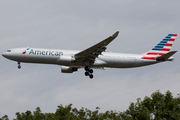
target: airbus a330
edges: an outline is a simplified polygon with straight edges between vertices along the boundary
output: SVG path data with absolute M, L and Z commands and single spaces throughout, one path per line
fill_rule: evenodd
M 31 48 L 30 47 L 26 48 L 16 48 L 7 50 L 6 52 L 1 55 L 5 57 L 6 58 L 15 61 L 17 61 L 19 70 L 21 67 L 20 63 L 22 62 L 31 63 L 52 64 L 61 65 L 61 72 L 64 73 L 72 73 L 76 71 L 81 68 L 84 68 L 85 72 L 85 76 L 89 76 L 92 80 L 93 76 L 93 68 L 128 68 L 139 67 L 158 63 L 166 61 L 172 61 L 174 58 L 171 56 L 177 52 L 178 51 L 170 51 L 171 48 L 177 36 L 177 34 L 170 34 L 168 35 L 153 48 L 149 51 L 145 53 L 141 54 L 137 54 L 117 53 L 109 53 L 104 51 L 107 49 L 107 45 L 111 42 L 118 36 L 119 32 L 117 31 L 116 33 L 102 41 L 98 43 L 93 46 L 86 49 L 82 51 L 70 50 L 53 49 Z

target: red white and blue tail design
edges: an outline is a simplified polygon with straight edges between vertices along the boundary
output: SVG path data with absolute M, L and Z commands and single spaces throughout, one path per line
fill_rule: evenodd
M 156 60 L 157 57 L 167 54 L 170 50 L 174 42 L 176 37 L 177 37 L 177 34 L 170 34 L 167 36 L 158 44 L 151 50 L 146 53 L 141 59 L 154 60 Z

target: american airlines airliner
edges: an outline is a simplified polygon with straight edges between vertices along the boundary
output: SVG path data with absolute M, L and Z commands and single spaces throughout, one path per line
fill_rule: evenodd
M 93 46 L 86 49 L 82 51 L 69 50 L 53 49 L 31 48 L 32 47 L 25 48 L 21 48 L 9 49 L 4 53 L 1 55 L 8 59 L 15 61 L 17 61 L 19 70 L 21 67 L 20 63 L 22 62 L 31 63 L 52 64 L 61 65 L 61 72 L 64 73 L 72 73 L 76 71 L 81 68 L 84 68 L 85 72 L 85 76 L 89 76 L 92 80 L 93 76 L 93 68 L 98 68 L 102 69 L 106 67 L 113 68 L 128 68 L 139 67 L 158 63 L 166 61 L 171 61 L 175 58 L 170 57 L 178 51 L 170 51 L 171 48 L 177 36 L 177 34 L 170 34 L 168 35 L 153 48 L 147 52 L 142 54 L 138 54 L 116 53 L 109 53 L 104 51 L 107 49 L 107 45 L 111 42 L 118 36 L 119 32 L 117 31 L 116 33 L 102 41 L 98 43 Z

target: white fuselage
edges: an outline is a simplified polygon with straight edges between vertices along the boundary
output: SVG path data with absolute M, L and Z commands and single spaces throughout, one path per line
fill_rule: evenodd
M 72 62 L 68 60 L 67 62 L 66 59 L 63 58 L 69 58 L 79 52 L 80 51 L 68 50 L 50 49 L 32 48 L 28 50 L 25 49 L 27 48 L 17 48 L 15 49 L 11 49 L 4 53 L 2 55 L 8 59 L 20 62 L 35 63 L 50 64 L 54 64 L 66 66 L 75 67 L 80 68 L 85 66 L 85 63 L 83 62 L 78 62 L 74 61 Z M 104 52 L 96 58 L 94 62 L 91 66 L 93 68 L 101 68 L 105 67 L 118 68 L 127 68 L 138 67 L 153 64 L 157 63 L 159 62 L 155 60 L 151 60 L 141 59 L 143 56 L 143 54 L 132 54 L 114 53 Z

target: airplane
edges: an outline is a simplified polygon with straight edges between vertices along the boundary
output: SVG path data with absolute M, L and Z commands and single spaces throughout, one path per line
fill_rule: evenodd
M 82 51 L 70 50 L 49 49 L 35 48 L 29 48 L 31 47 L 23 48 L 19 48 L 9 49 L 1 55 L 8 59 L 15 61 L 17 61 L 19 70 L 21 67 L 20 62 L 31 63 L 52 64 L 61 65 L 61 72 L 64 73 L 72 73 L 76 71 L 81 68 L 84 68 L 85 72 L 85 76 L 89 76 L 89 78 L 93 79 L 93 68 L 103 69 L 106 68 L 129 68 L 145 66 L 163 62 L 166 61 L 170 61 L 174 60 L 174 57 L 170 57 L 178 51 L 170 51 L 171 48 L 177 36 L 177 34 L 170 34 L 168 35 L 153 48 L 147 52 L 142 54 L 138 54 L 116 53 L 111 53 L 104 51 L 107 49 L 107 45 L 111 42 L 118 36 L 119 32 L 118 30 L 116 33 L 102 41 Z

